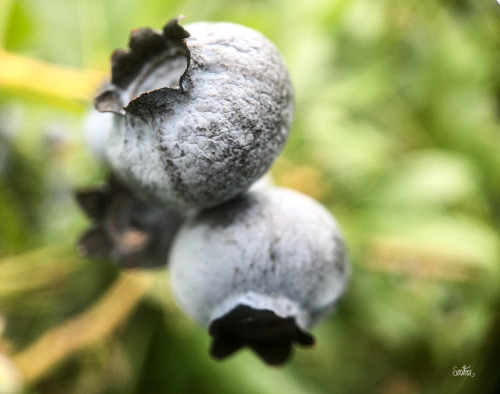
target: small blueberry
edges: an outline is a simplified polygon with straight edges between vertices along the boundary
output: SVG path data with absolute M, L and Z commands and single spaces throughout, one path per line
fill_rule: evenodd
M 172 246 L 169 265 L 173 292 L 181 307 L 202 326 L 207 327 L 213 339 L 211 353 L 215 358 L 224 358 L 245 346 L 250 347 L 268 364 L 282 364 L 288 359 L 294 342 L 308 347 L 315 341 L 307 330 L 331 312 L 345 289 L 349 275 L 349 266 L 342 234 L 336 222 L 329 212 L 316 201 L 300 193 L 284 188 L 268 187 L 263 189 L 248 192 L 220 206 L 202 211 L 183 224 Z

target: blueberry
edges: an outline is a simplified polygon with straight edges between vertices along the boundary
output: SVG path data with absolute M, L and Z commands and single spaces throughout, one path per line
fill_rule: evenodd
M 281 151 L 287 139 L 293 111 L 293 90 L 285 64 L 274 45 L 259 33 L 249 28 L 229 23 L 211 23 L 201 22 L 188 25 L 183 29 L 174 18 L 160 33 L 147 28 L 132 31 L 129 44 L 130 51 L 115 51 L 112 57 L 112 83 L 103 88 L 95 100 L 96 108 L 102 112 L 114 112 L 114 120 L 107 143 L 107 154 L 112 167 L 131 188 L 151 200 L 168 208 L 199 209 L 215 206 L 229 200 L 248 189 L 252 183 L 264 174 Z
M 288 360 L 293 342 L 303 346 L 313 345 L 314 340 L 307 330 L 331 312 L 344 291 L 349 275 L 349 266 L 342 234 L 335 220 L 325 208 L 311 198 L 289 189 L 270 187 L 248 192 L 225 204 L 201 212 L 183 224 L 172 246 L 169 264 L 174 295 L 185 312 L 200 324 L 208 329 L 213 338 L 211 353 L 217 358 L 224 358 L 244 346 L 250 347 L 268 364 L 280 364 Z

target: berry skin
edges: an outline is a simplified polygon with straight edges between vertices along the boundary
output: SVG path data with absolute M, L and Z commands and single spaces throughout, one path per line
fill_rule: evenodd
M 169 208 L 200 209 L 216 206 L 246 191 L 252 183 L 264 174 L 281 151 L 287 139 L 293 111 L 293 91 L 285 64 L 274 45 L 257 31 L 235 24 L 198 22 L 188 25 L 183 29 L 176 18 L 167 24 L 161 33 L 148 29 L 133 30 L 130 39 L 130 51 L 115 51 L 112 58 L 112 83 L 104 88 L 95 99 L 96 108 L 102 112 L 112 112 L 116 115 L 107 143 L 107 154 L 112 167 L 129 186 L 146 197 Z
M 327 210 L 311 198 L 289 189 L 272 187 L 249 192 L 221 206 L 203 211 L 183 224 L 172 246 L 169 265 L 173 292 L 181 307 L 202 326 L 207 327 L 213 338 L 211 353 L 215 358 L 224 358 L 244 346 L 250 347 L 268 364 L 282 364 L 289 358 L 292 343 L 308 346 L 313 344 L 314 340 L 307 330 L 331 312 L 345 289 L 349 275 L 349 265 L 341 232 L 336 222 Z

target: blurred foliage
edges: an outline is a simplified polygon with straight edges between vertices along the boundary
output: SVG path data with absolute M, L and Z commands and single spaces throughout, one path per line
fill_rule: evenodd
M 344 0 L 312 0 L 305 2 L 258 0 L 214 1 L 60 0 L 3 0 L 0 4 L 0 393 L 10 393 L 17 387 L 28 393 L 389 393 L 494 393 L 500 388 L 498 373 L 500 346 L 500 58 L 500 5 L 493 0 L 392 1 Z M 296 110 L 291 139 L 273 171 L 278 184 L 295 188 L 324 201 L 344 228 L 353 264 L 352 283 L 335 316 L 314 329 L 318 344 L 314 350 L 297 350 L 293 361 L 281 369 L 268 368 L 247 351 L 219 364 L 207 355 L 209 337 L 174 306 L 164 271 L 121 274 L 106 261 L 86 261 L 76 256 L 73 244 L 87 223 L 72 198 L 74 188 L 104 180 L 106 169 L 89 153 L 81 130 L 95 90 L 109 72 L 109 55 L 114 48 L 126 46 L 130 29 L 145 26 L 159 27 L 178 14 L 187 15 L 186 23 L 200 20 L 229 21 L 254 27 L 275 42 L 289 65 L 296 92 Z M 453 377 L 453 367 L 470 366 L 476 377 Z

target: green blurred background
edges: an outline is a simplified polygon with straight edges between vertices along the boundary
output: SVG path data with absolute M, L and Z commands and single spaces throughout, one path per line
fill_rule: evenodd
M 500 6 L 495 0 L 383 1 L 360 0 L 256 1 L 2 0 L 0 4 L 0 393 L 220 393 L 493 393 L 500 390 L 500 136 Z M 281 368 L 268 368 L 247 350 L 219 364 L 208 357 L 209 336 L 181 313 L 173 303 L 164 270 L 121 273 L 109 262 L 83 260 L 76 255 L 75 240 L 89 224 L 74 202 L 73 189 L 104 181 L 107 170 L 90 154 L 81 129 L 96 89 L 109 74 L 109 55 L 113 49 L 126 46 L 130 29 L 148 26 L 159 28 L 179 13 L 187 16 L 183 24 L 200 20 L 229 21 L 253 27 L 272 39 L 287 61 L 296 90 L 296 110 L 290 142 L 272 170 L 277 183 L 303 191 L 328 205 L 344 229 L 354 269 L 350 286 L 336 314 L 313 330 L 318 342 L 313 350 L 296 349 L 292 362 Z M 472 377 L 452 376 L 464 364 L 476 375 Z

